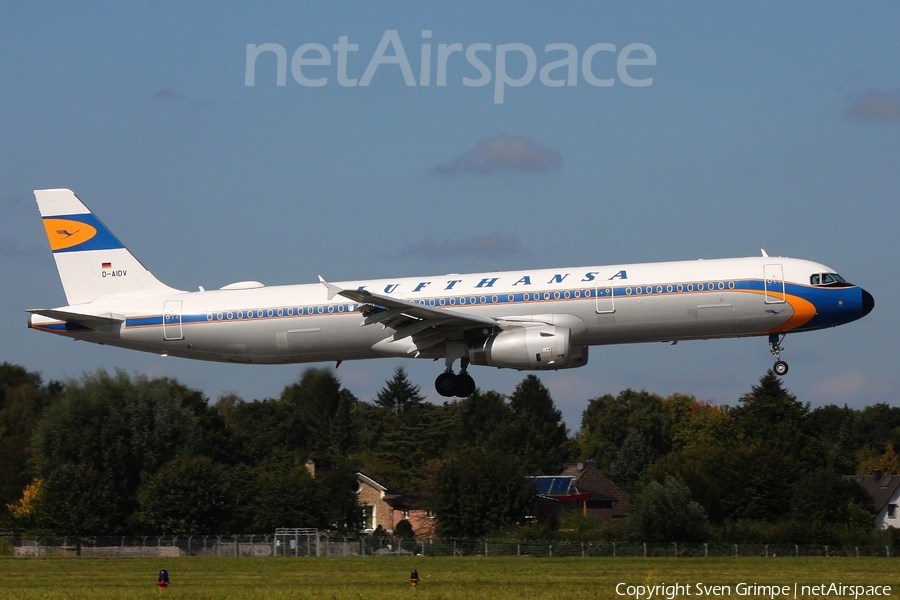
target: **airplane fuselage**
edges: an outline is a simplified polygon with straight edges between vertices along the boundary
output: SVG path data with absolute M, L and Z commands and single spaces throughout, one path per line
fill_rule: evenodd
M 502 272 L 342 282 L 335 285 L 350 290 L 362 289 L 411 303 L 490 318 L 504 326 L 545 323 L 569 327 L 573 346 L 583 346 L 756 336 L 823 329 L 858 319 L 868 312 L 864 291 L 856 285 L 813 286 L 810 277 L 834 271 L 815 262 L 788 258 L 754 257 Z M 444 357 L 446 342 L 418 350 L 413 343 L 382 342 L 393 331 L 376 323 L 362 326 L 364 305 L 342 297 L 329 298 L 322 283 L 265 287 L 249 282 L 232 289 L 141 295 L 124 299 L 113 296 L 84 305 L 59 309 L 121 318 L 121 324 L 88 328 L 33 314 L 28 326 L 82 340 L 150 352 L 203 360 L 260 363 L 295 363 L 399 356 Z M 486 330 L 467 337 L 479 339 L 493 333 Z
M 470 364 L 524 370 L 553 370 L 587 365 L 589 346 L 768 335 L 776 373 L 784 375 L 789 367 L 780 357 L 783 334 L 837 326 L 863 317 L 875 307 L 872 296 L 822 264 L 803 260 L 769 257 L 705 260 L 482 273 L 330 283 L 320 277 L 317 284 L 266 287 L 256 282 L 239 282 L 214 291 L 185 292 L 171 288 L 156 279 L 68 188 L 34 191 L 45 229 L 69 305 L 56 309 L 30 309 L 29 327 L 81 340 L 185 358 L 240 363 L 292 363 L 351 360 L 395 356 L 446 360 L 446 369 L 434 383 L 442 396 L 469 396 L 476 386 L 467 369 Z M 452 368 L 457 359 L 462 367 L 457 375 Z

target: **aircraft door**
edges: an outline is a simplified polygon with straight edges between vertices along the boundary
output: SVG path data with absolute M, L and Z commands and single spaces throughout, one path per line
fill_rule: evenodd
M 778 303 L 783 303 L 786 301 L 785 286 L 783 272 L 783 265 L 779 264 L 768 264 L 764 266 L 764 277 L 765 301 L 767 304 Z
M 165 341 L 174 341 L 184 339 L 182 327 L 182 301 L 166 301 L 164 304 L 163 317 L 163 332 Z
M 602 282 L 607 284 L 602 286 L 598 284 L 595 288 L 594 292 L 596 301 L 596 305 L 595 312 L 598 314 L 609 314 L 615 312 L 614 287 L 608 282 Z

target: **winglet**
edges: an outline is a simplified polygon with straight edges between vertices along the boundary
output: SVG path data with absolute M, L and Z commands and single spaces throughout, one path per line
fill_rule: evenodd
M 762 258 L 763 257 L 769 257 L 769 256 L 765 250 L 763 249 L 761 249 Z
M 326 286 L 327 292 L 327 299 L 331 300 L 337 295 L 344 291 L 343 289 L 335 285 L 329 283 L 319 274 L 318 278 L 321 283 Z

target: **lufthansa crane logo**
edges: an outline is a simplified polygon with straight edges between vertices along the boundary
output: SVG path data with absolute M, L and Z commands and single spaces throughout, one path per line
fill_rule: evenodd
M 68 219 L 59 219 L 49 218 L 44 220 L 44 224 L 51 249 L 54 251 L 67 249 L 77 246 L 94 238 L 97 233 L 97 229 L 88 224 Z

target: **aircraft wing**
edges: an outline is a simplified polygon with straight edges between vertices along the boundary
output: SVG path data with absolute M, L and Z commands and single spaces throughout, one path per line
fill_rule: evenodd
M 379 294 L 366 290 L 356 290 L 344 289 L 325 281 L 320 275 L 319 280 L 327 287 L 329 301 L 337 294 L 356 302 L 399 312 L 419 320 L 430 319 L 451 322 L 456 325 L 468 328 L 482 326 L 494 327 L 500 324 L 494 319 L 457 311 L 451 311 L 444 308 L 428 306 Z
M 404 353 L 417 355 L 427 348 L 449 340 L 462 340 L 467 330 L 479 328 L 487 329 L 486 334 L 501 325 L 495 319 L 440 307 L 434 307 L 358 289 L 345 289 L 327 282 L 320 276 L 320 282 L 326 286 L 329 300 L 338 295 L 370 307 L 372 310 L 363 311 L 364 319 L 360 326 L 380 324 L 384 327 L 392 327 L 397 331 L 374 346 L 374 350 L 392 354 Z

